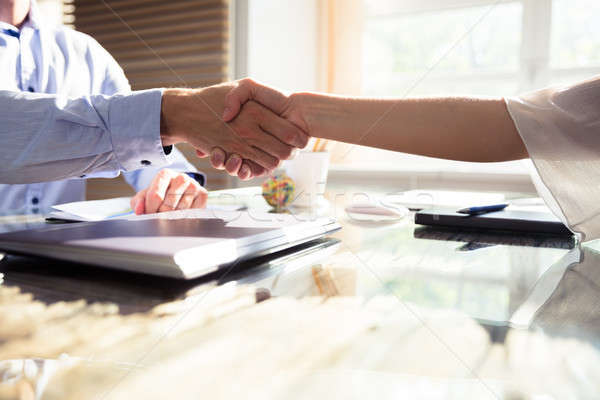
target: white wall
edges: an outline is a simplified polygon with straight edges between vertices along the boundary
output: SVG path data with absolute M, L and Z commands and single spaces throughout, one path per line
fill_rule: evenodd
M 286 90 L 318 90 L 318 83 L 319 53 L 317 44 L 319 39 L 318 0 L 248 0 L 248 29 L 247 68 L 248 76 Z

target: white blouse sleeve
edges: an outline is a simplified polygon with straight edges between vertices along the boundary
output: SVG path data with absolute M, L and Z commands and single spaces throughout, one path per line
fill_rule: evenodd
M 506 99 L 508 110 L 535 166 L 534 181 L 539 192 L 553 212 L 567 224 L 572 231 L 582 234 L 582 240 L 590 240 L 600 238 L 600 75 L 590 80 L 568 87 L 550 88 L 513 98 Z

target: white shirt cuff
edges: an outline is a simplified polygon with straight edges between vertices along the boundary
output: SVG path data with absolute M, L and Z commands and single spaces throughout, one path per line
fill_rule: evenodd
M 160 124 L 162 93 L 163 89 L 150 89 L 152 90 L 135 91 L 130 94 L 112 96 L 109 108 L 109 119 L 108 123 L 110 131 L 114 154 L 123 171 L 129 171 L 147 167 L 161 167 L 169 164 L 167 156 L 164 152 L 160 132 Z

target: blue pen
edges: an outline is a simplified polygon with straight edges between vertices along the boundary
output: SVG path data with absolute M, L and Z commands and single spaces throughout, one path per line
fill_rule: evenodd
M 487 213 L 496 211 L 500 211 L 506 208 L 509 204 L 498 204 L 494 205 L 480 206 L 464 208 L 457 211 L 459 213 L 471 215 L 475 215 Z

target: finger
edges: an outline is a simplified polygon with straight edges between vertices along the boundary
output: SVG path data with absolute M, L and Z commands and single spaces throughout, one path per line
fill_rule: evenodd
M 281 161 L 278 158 L 274 157 L 261 149 L 253 146 L 248 150 L 247 155 L 248 153 L 247 159 L 252 160 L 257 164 L 263 168 L 268 172 L 272 171 L 278 167 Z
M 251 177 L 260 177 L 264 176 L 268 174 L 267 170 L 259 165 L 253 162 L 248 160 L 247 163 L 251 170 Z
M 293 153 L 294 147 L 290 146 L 279 141 L 277 138 L 270 134 L 270 131 L 262 130 L 263 134 L 251 140 L 253 146 L 258 148 L 278 159 L 283 160 L 290 159 Z
M 204 151 L 197 149 L 195 150 L 197 157 L 202 158 L 206 158 L 208 156 Z
M 226 123 L 236 117 L 240 110 L 242 105 L 249 100 L 254 100 L 260 103 L 274 112 L 278 114 L 283 113 L 287 104 L 288 97 L 280 91 L 274 88 L 268 87 L 249 78 L 246 78 L 239 81 L 238 86 L 234 88 L 226 95 L 225 102 L 225 107 L 223 115 L 223 119 Z
M 208 196 L 208 191 L 204 188 L 200 186 L 200 191 L 196 197 L 195 204 L 194 208 L 205 208 L 207 204 Z
M 235 176 L 237 175 L 242 164 L 242 159 L 239 155 L 235 154 L 232 154 L 228 159 L 225 164 L 225 169 L 231 176 Z
M 243 141 L 231 145 L 231 153 L 239 154 L 244 159 L 252 160 L 257 164 L 270 171 L 278 167 L 280 160 L 263 150 L 255 146 L 251 146 Z M 246 127 L 244 129 L 261 132 L 259 133 L 251 133 L 248 135 L 254 136 L 267 135 L 259 126 L 255 125 L 252 127 Z M 252 143 L 254 139 L 250 138 L 247 142 Z M 247 125 L 253 125 L 249 121 Z
M 202 192 L 206 193 L 206 189 L 205 189 L 196 182 L 191 182 L 182 196 L 177 206 L 177 210 L 189 209 L 192 205 L 197 196 Z
M 297 147 L 304 147 L 308 141 L 308 136 L 300 129 L 295 125 L 277 115 L 270 110 L 253 101 L 246 104 L 240 115 L 231 125 L 239 136 L 252 145 L 258 145 L 266 152 L 280 158 L 287 158 L 290 154 L 292 150 L 290 146 Z M 265 130 L 269 135 L 264 134 Z M 259 129 L 254 126 L 257 124 Z
M 226 154 L 224 150 L 219 147 L 214 147 L 211 151 L 210 157 L 210 161 L 212 166 L 217 169 L 221 169 L 225 168 Z
M 178 204 L 180 200 L 187 188 L 191 183 L 192 179 L 183 173 L 179 173 L 179 174 L 171 179 L 163 203 L 159 209 L 159 212 L 170 211 L 176 209 Z
M 198 189 L 199 189 L 194 200 L 194 202 L 190 208 L 205 208 L 207 203 L 208 195 L 208 191 L 203 187 L 199 185 L 198 184 Z
M 145 203 L 145 213 L 154 213 L 158 211 L 163 202 L 172 177 L 173 173 L 167 169 L 165 169 L 158 172 L 150 185 L 146 194 Z
M 131 208 L 136 215 L 139 215 L 144 214 L 145 210 L 145 199 L 147 191 L 147 189 L 140 190 L 136 195 L 131 198 L 130 202 Z
M 205 192 L 203 193 L 201 192 L 194 200 L 190 208 L 204 208 L 206 205 L 208 195 L 209 194 Z
M 238 177 L 242 180 L 247 180 L 266 175 L 267 173 L 266 169 L 253 162 L 249 160 L 244 160 L 239 172 L 238 173 Z
M 309 138 L 307 134 L 295 125 L 271 111 L 272 110 L 265 109 L 261 115 L 262 119 L 260 123 L 261 128 L 277 139 L 281 142 L 287 145 L 299 148 L 303 148 L 307 145 Z M 288 158 L 292 150 L 290 148 L 286 158 Z
M 281 161 L 277 159 L 275 164 L 272 163 L 267 165 L 266 165 L 257 161 L 258 159 L 262 158 L 271 157 L 271 156 L 258 147 L 254 147 L 254 151 L 258 153 L 256 157 L 252 159 L 248 159 L 253 161 L 260 167 L 261 167 L 265 174 L 268 174 L 272 172 L 281 165 Z
M 238 178 L 242 180 L 247 180 L 251 179 L 252 175 L 251 169 L 250 168 L 247 163 L 247 161 L 244 161 L 238 172 Z

